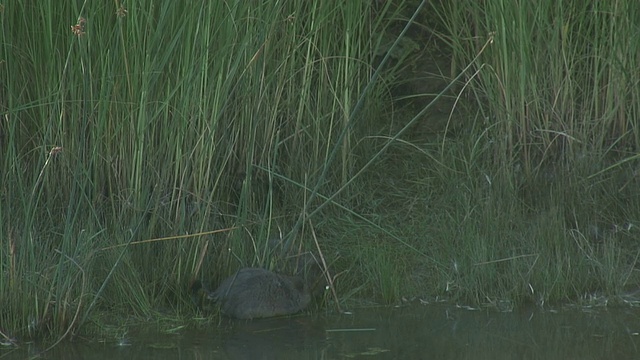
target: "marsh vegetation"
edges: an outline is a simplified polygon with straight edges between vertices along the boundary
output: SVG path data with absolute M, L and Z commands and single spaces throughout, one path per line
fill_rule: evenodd
M 312 255 L 323 265 L 331 292 L 325 296 L 325 308 L 418 299 L 513 307 L 521 304 L 612 299 L 638 287 L 640 196 L 638 188 L 640 93 L 640 43 L 637 38 L 640 2 L 529 2 L 509 4 L 493 1 L 207 1 L 196 4 L 181 1 L 87 2 L 43 1 L 0 3 L 0 337 L 6 339 L 101 331 L 107 314 L 153 319 L 164 316 L 189 318 L 197 313 L 186 288 L 197 277 L 216 284 L 245 266 L 285 271 L 289 263 L 270 241 L 279 237 L 287 254 Z

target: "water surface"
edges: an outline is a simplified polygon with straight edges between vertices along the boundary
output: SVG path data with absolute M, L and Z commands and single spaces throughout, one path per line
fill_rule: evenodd
M 124 338 L 87 341 L 78 340 L 61 344 L 43 355 L 48 359 L 276 359 L 634 359 L 640 358 L 640 309 L 631 307 L 611 308 L 568 308 L 558 311 L 535 309 L 510 312 L 498 312 L 494 310 L 471 310 L 454 306 L 430 305 L 395 308 L 380 308 L 358 309 L 349 314 L 302 315 L 293 317 L 250 321 L 225 320 L 218 326 L 201 327 L 188 326 L 171 329 L 150 328 L 130 330 Z M 24 344 L 19 349 L 0 348 L 0 359 L 23 359 L 40 351 L 35 344 Z

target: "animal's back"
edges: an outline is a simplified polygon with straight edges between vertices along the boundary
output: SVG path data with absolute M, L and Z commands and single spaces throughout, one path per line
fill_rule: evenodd
M 228 316 L 243 319 L 259 318 L 292 314 L 296 313 L 304 309 L 309 304 L 311 297 L 301 277 L 280 275 L 265 269 L 255 268 L 245 268 L 240 270 L 234 275 L 224 280 L 217 290 L 212 293 L 210 297 L 220 303 L 222 311 Z

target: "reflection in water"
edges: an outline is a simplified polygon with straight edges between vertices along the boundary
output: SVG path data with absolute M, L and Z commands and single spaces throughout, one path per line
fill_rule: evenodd
M 568 308 L 558 312 L 535 310 L 501 313 L 486 310 L 476 311 L 465 310 L 452 306 L 417 306 L 419 307 L 358 309 L 351 315 L 300 316 L 249 321 L 241 320 L 226 320 L 218 327 L 199 329 L 186 327 L 170 334 L 138 330 L 129 332 L 130 346 L 117 346 L 118 339 L 102 342 L 77 342 L 60 345 L 45 355 L 49 359 L 101 359 L 124 358 L 147 359 L 342 359 L 357 358 L 380 359 L 640 359 L 640 310 L 636 308 Z M 17 349 L 0 348 L 0 359 L 21 359 L 33 354 L 34 344 Z
M 640 330 L 639 309 L 600 309 L 596 312 L 584 311 L 576 309 L 557 312 L 543 312 L 539 310 L 504 313 L 465 310 L 448 307 L 425 307 L 422 311 L 412 308 L 371 311 L 361 313 L 350 321 L 344 318 L 338 322 L 348 326 L 375 327 L 378 331 L 360 334 L 335 332 L 328 341 L 338 348 L 337 356 L 356 356 L 370 348 L 390 350 L 380 358 L 484 359 L 627 359 L 640 357 L 640 340 L 636 334 Z
M 229 359 L 316 359 L 327 358 L 323 355 L 327 346 L 324 328 L 323 320 L 306 317 L 298 317 L 286 319 L 272 319 L 250 322 L 237 322 L 231 331 L 223 337 L 223 349 Z

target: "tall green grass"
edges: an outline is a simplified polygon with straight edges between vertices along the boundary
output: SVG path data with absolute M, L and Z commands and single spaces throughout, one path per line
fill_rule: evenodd
M 638 146 L 638 129 L 636 120 L 638 93 L 636 85 L 638 78 L 635 15 L 639 7 L 633 0 L 594 4 L 588 1 L 509 4 L 505 2 L 494 1 L 484 3 L 470 2 L 442 3 L 442 17 L 450 33 L 446 38 L 455 51 L 459 63 L 468 63 L 478 56 L 474 63 L 478 74 L 467 83 L 479 95 L 477 99 L 489 121 L 497 123 L 494 131 L 496 138 L 505 139 L 495 148 L 498 161 L 519 161 L 527 173 L 539 170 L 546 161 L 571 161 L 580 157 L 599 158 L 613 155 L 629 146 Z
M 369 62 L 376 43 L 369 36 L 387 26 L 380 16 L 387 8 L 375 10 L 370 1 L 338 2 L 206 2 L 146 1 L 109 3 L 44 1 L 36 3 L 15 2 L 4 4 L 1 15 L 0 79 L 0 149 L 2 154 L 0 231 L 1 243 L 0 312 L 3 332 L 62 335 L 85 324 L 96 312 L 107 311 L 150 317 L 160 308 L 170 304 L 180 311 L 191 309 L 185 289 L 195 276 L 214 281 L 243 265 L 273 266 L 268 239 L 291 226 L 304 212 L 309 188 L 328 195 L 344 185 L 354 172 L 354 107 L 373 71 Z M 289 248 L 306 248 L 304 230 Z M 370 110 L 364 109 L 357 116 L 365 119 Z M 309 204 L 315 208 L 323 199 Z
M 0 13 L 2 44 L 0 51 L 0 271 L 0 334 L 64 335 L 104 317 L 105 313 L 155 318 L 161 308 L 181 315 L 194 313 L 186 287 L 197 277 L 213 283 L 242 266 L 283 267 L 282 256 L 312 251 L 328 264 L 336 302 L 357 299 L 393 303 L 402 298 L 445 299 L 510 307 L 525 302 L 544 304 L 600 292 L 612 294 L 634 286 L 638 250 L 633 222 L 640 212 L 634 178 L 639 137 L 637 124 L 638 78 L 635 2 L 558 2 L 546 4 L 460 1 L 431 3 L 420 12 L 426 1 L 372 1 L 204 2 L 200 4 L 145 0 L 134 3 L 80 4 L 45 0 L 34 4 L 19 2 L 4 5 Z M 409 133 L 417 123 L 429 120 L 429 111 L 448 91 L 428 95 L 435 100 L 409 119 L 399 118 L 390 97 L 430 48 L 426 34 L 435 34 L 452 59 L 451 88 L 460 92 L 447 133 L 424 137 Z M 373 69 L 390 50 L 386 40 L 401 33 L 422 47 Z M 406 32 L 410 16 L 416 24 Z
M 639 77 L 636 16 L 639 5 L 631 0 L 596 4 L 588 1 L 535 3 L 491 1 L 487 2 L 435 2 L 433 9 L 439 20 L 439 40 L 451 47 L 455 75 L 471 64 L 460 87 L 460 99 L 470 99 L 477 114 L 461 124 L 463 137 L 453 140 L 442 140 L 438 158 L 432 145 L 427 145 L 423 151 L 439 161 L 430 174 L 432 188 L 441 182 L 448 193 L 436 198 L 447 215 L 443 218 L 425 216 L 425 220 L 434 221 L 432 245 L 425 247 L 440 254 L 432 269 L 433 281 L 455 298 L 492 303 L 502 300 L 543 303 L 572 299 L 595 293 L 615 294 L 638 286 L 635 267 L 639 248 L 634 241 L 637 191 L 628 187 L 635 182 L 638 142 L 637 102 Z

